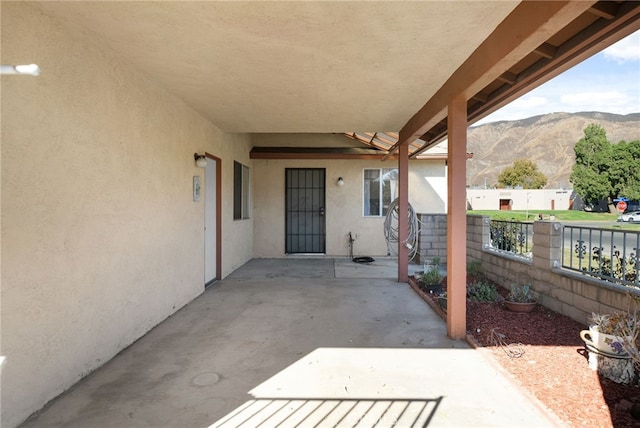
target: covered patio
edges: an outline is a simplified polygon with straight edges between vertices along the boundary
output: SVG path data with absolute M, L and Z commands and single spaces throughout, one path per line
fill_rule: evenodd
M 51 403 L 21 426 L 25 427 L 158 426 L 195 427 L 280 426 L 356 426 L 359 419 L 362 426 L 492 426 L 555 426 L 554 417 L 519 389 L 485 357 L 462 341 L 448 339 L 444 322 L 406 284 L 395 281 L 397 260 L 383 258 L 362 266 L 347 259 L 320 258 L 254 259 L 214 286 Z
M 520 408 L 494 399 L 480 403 L 495 380 L 475 389 L 476 372 L 487 373 L 473 352 L 449 348 L 465 337 L 466 203 L 465 188 L 467 126 L 640 28 L 640 2 L 600 1 L 511 1 L 338 2 L 326 1 L 273 2 L 181 1 L 136 2 L 100 1 L 1 1 L 2 68 L 13 75 L 2 76 L 2 240 L 2 409 L 1 426 L 13 428 L 63 392 L 66 398 L 49 407 L 36 424 L 116 425 L 189 423 L 210 424 L 248 399 L 253 388 L 318 349 L 433 348 L 430 365 L 455 363 L 448 353 L 465 356 L 465 363 L 448 370 L 423 370 L 423 383 L 436 388 L 412 398 L 440 400 L 433 418 L 464 417 L 458 405 L 473 413 Z M 446 325 L 408 296 L 408 264 L 389 262 L 392 273 L 359 279 L 349 262 L 351 274 L 341 278 L 339 266 L 293 266 L 300 254 L 313 253 L 329 261 L 347 254 L 348 237 L 353 232 L 360 255 L 385 256 L 391 252 L 384 239 L 383 184 L 371 213 L 364 208 L 368 173 L 385 174 L 385 169 L 397 169 L 399 213 L 407 213 L 411 183 L 428 183 L 430 192 L 419 192 L 425 204 L 447 214 L 448 319 Z M 304 218 L 301 242 L 318 240 L 318 247 L 286 248 L 298 203 L 307 203 L 307 191 L 317 196 Z M 397 260 L 408 260 L 407 217 L 398 216 Z M 435 156 L 417 173 L 416 157 L 448 138 L 448 154 Z M 279 259 L 256 279 L 251 268 L 257 258 Z M 19 64 L 38 64 L 40 76 L 16 75 Z M 286 214 L 285 202 L 294 188 L 301 190 Z M 439 390 L 460 375 L 457 391 Z M 299 169 L 318 179 L 292 178 Z

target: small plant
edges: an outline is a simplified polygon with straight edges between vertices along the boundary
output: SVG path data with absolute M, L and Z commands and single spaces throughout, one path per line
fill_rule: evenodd
M 620 335 L 623 339 L 623 348 L 629 355 L 634 362 L 636 371 L 640 372 L 640 296 L 628 294 L 629 302 L 629 307 L 624 321 L 620 326 Z
M 423 273 L 421 277 L 422 282 L 426 285 L 440 285 L 444 277 L 440 273 L 438 267 L 432 267 L 432 268 Z
M 604 314 L 592 313 L 592 315 L 589 319 L 590 325 L 596 330 L 601 333 L 618 336 L 623 336 L 625 332 L 632 330 L 634 325 L 634 320 L 630 313 L 621 311 L 610 314 Z
M 494 284 L 485 281 L 481 281 L 470 285 L 467 288 L 467 297 L 474 301 L 481 302 L 496 302 L 499 298 L 499 294 Z
M 519 303 L 529 303 L 536 302 L 536 297 L 534 293 L 529 284 L 512 284 L 508 295 L 506 299 L 508 301 Z

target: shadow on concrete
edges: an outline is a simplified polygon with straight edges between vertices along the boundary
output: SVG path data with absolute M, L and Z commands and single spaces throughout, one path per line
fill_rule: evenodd
M 327 399 L 323 400 L 313 398 L 309 399 L 293 398 L 276 399 L 266 398 L 248 401 L 245 405 L 226 417 L 214 424 L 209 428 L 228 428 L 242 426 L 267 426 L 290 427 L 302 426 L 311 427 L 334 427 L 338 426 L 361 427 L 424 427 L 428 426 L 443 397 L 431 400 L 417 399 L 394 400 L 384 399 Z

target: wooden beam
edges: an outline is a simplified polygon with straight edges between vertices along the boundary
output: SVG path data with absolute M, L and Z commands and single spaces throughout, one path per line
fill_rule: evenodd
M 447 333 L 451 339 L 466 339 L 466 249 L 467 245 L 466 226 L 466 150 L 467 128 L 467 102 L 463 96 L 452 101 L 448 108 L 448 129 L 449 129 L 447 173 L 448 186 L 447 193 L 448 202 L 447 209 Z
M 507 71 L 498 77 L 498 79 L 510 85 L 513 85 L 517 80 L 517 74 Z
M 548 59 L 552 59 L 555 55 L 557 51 L 557 48 L 545 42 L 533 51 L 538 55 Z
M 250 159 L 324 159 L 333 160 L 338 159 L 361 160 L 381 160 L 386 153 L 379 150 L 363 148 L 335 147 L 254 147 L 250 152 Z
M 399 185 L 398 194 L 398 282 L 404 283 L 408 283 L 408 249 L 406 245 L 408 238 L 409 223 L 408 210 L 408 145 L 403 145 L 398 152 L 398 187 Z
M 589 12 L 595 15 L 605 19 L 610 20 L 614 18 L 617 14 L 619 9 L 619 5 L 614 2 L 610 1 L 600 1 L 592 6 L 589 10 Z
M 488 98 L 489 98 L 489 94 L 483 92 L 479 92 L 472 96 L 472 99 L 474 99 L 483 103 L 487 102 Z
M 579 16 L 595 3 L 595 1 L 579 2 L 564 0 L 566 1 L 532 2 L 526 1 L 519 4 L 514 10 L 453 74 L 425 105 L 414 115 L 400 131 L 398 144 L 391 148 L 390 151 L 396 150 L 398 146 L 414 141 L 430 129 L 435 124 L 446 117 L 448 104 L 452 99 L 462 96 L 468 99 L 503 74 L 507 70 L 547 40 L 569 22 Z

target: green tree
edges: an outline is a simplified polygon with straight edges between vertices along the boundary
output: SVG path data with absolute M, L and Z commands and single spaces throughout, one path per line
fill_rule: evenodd
M 607 175 L 611 161 L 611 156 L 612 148 L 611 144 L 607 139 L 605 130 L 602 126 L 595 124 L 591 124 L 584 129 L 584 137 L 577 142 L 574 148 L 576 160 L 569 179 L 573 185 L 576 192 L 581 195 L 585 203 L 595 205 L 602 199 L 608 197 L 612 192 L 611 184 Z
M 633 200 L 640 200 L 640 141 L 626 142 L 622 141 L 612 146 L 611 162 L 607 174 L 612 187 L 611 197 L 625 196 Z
M 584 129 L 584 137 L 577 142 L 574 148 L 576 159 L 570 178 L 576 192 L 581 195 L 586 204 L 595 204 L 605 198 L 611 200 L 620 196 L 625 196 L 631 199 L 640 199 L 640 140 L 629 143 L 622 141 L 617 144 L 612 144 L 608 141 L 604 128 L 596 124 L 591 124 Z
M 539 171 L 537 165 L 529 159 L 520 159 L 513 162 L 513 165 L 505 168 L 500 174 L 498 178 L 498 185 L 501 187 L 510 187 L 521 186 L 526 189 L 542 189 L 547 183 L 547 178 L 543 173 Z

